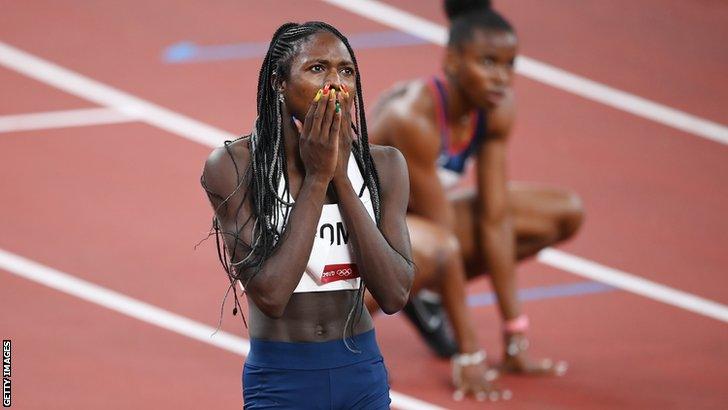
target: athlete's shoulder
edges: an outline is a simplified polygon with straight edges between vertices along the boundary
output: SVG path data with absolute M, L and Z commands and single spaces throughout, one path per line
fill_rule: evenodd
M 377 166 L 381 165 L 389 167 L 392 166 L 396 167 L 402 164 L 405 164 L 405 159 L 400 150 L 395 147 L 391 146 L 373 144 L 369 144 L 369 148 L 372 158 Z
M 400 150 L 395 147 L 371 144 L 370 147 L 370 152 L 378 172 L 380 179 L 385 179 L 396 178 L 404 173 L 406 176 L 407 170 L 407 164 L 404 156 Z
M 374 134 L 373 142 L 389 145 L 407 138 L 421 138 L 422 134 L 432 130 L 434 125 L 434 112 L 435 108 L 431 93 L 425 80 L 419 79 L 397 84 L 383 94 L 376 104 L 371 116 L 372 127 Z
M 408 193 L 409 176 L 406 159 L 400 150 L 394 147 L 381 145 L 370 144 L 370 152 L 373 160 L 376 167 L 382 189 L 385 194 L 392 192 L 406 189 Z
M 219 194 L 223 194 L 227 193 L 238 184 L 238 180 L 243 176 L 250 160 L 250 142 L 249 137 L 243 137 L 233 141 L 226 141 L 223 146 L 215 148 L 209 155 L 205 163 L 203 171 L 202 179 L 207 189 L 212 190 Z
M 383 108 L 387 110 L 382 114 L 395 120 L 408 122 L 408 120 L 424 118 L 429 120 L 435 111 L 435 107 L 432 94 L 426 81 L 422 79 L 418 79 L 397 85 L 392 90 L 392 95 L 388 98 L 385 96 Z

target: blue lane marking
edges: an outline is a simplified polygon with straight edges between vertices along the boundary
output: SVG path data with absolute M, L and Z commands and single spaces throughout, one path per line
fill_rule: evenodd
M 183 41 L 166 48 L 163 53 L 163 61 L 170 63 L 183 63 L 253 58 L 263 56 L 267 50 L 269 42 L 250 42 L 216 45 L 199 45 L 189 41 Z M 355 34 L 348 37 L 351 46 L 356 49 L 376 48 L 419 45 L 429 43 L 425 40 L 396 30 L 391 31 L 363 33 Z
M 611 286 L 595 281 L 588 281 L 586 282 L 581 282 L 561 285 L 557 285 L 527 288 L 519 290 L 518 294 L 521 301 L 537 300 L 544 299 L 583 295 L 607 292 L 617 289 Z M 468 304 L 474 307 L 491 305 L 496 303 L 495 293 L 487 292 L 468 296 Z

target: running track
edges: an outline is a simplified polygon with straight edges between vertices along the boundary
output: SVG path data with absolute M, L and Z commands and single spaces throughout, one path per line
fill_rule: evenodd
M 367 18 L 332 1 L 238 2 L 127 2 L 115 4 L 35 1 L 6 3 L 0 16 L 0 177 L 3 195 L 0 216 L 0 333 L 13 341 L 13 404 L 18 408 L 240 408 L 240 369 L 246 347 L 241 323 L 227 312 L 222 332 L 211 338 L 225 284 L 210 242 L 192 251 L 209 226 L 210 211 L 197 180 L 210 146 L 228 135 L 246 133 L 253 118 L 258 57 L 191 63 L 165 63 L 164 50 L 184 40 L 203 45 L 266 42 L 277 24 L 285 20 L 328 20 L 348 34 L 405 31 L 428 40 L 420 44 L 365 48 L 358 52 L 368 103 L 395 81 L 432 74 L 439 66 L 442 18 L 438 1 L 388 1 L 389 5 L 425 20 L 383 12 Z M 533 354 L 567 359 L 572 367 L 564 379 L 539 380 L 507 377 L 503 380 L 516 394 L 511 402 L 493 405 L 504 408 L 724 408 L 728 402 L 727 254 L 728 162 L 726 123 L 728 54 L 722 40 L 728 37 L 728 7 L 720 1 L 550 1 L 495 2 L 518 29 L 524 56 L 516 86 L 519 99 L 519 118 L 510 151 L 511 178 L 570 187 L 582 194 L 589 218 L 575 241 L 520 266 L 523 289 L 564 289 L 598 277 L 615 289 L 555 298 L 537 297 L 524 305 L 533 322 Z M 402 317 L 378 317 L 378 337 L 391 371 L 394 404 L 400 408 L 479 408 L 476 402 L 454 403 L 450 398 L 449 363 L 433 358 Z M 491 304 L 475 308 L 482 342 L 494 356 L 500 355 L 497 315 Z M 486 280 L 470 285 L 470 292 L 479 297 L 489 289 Z

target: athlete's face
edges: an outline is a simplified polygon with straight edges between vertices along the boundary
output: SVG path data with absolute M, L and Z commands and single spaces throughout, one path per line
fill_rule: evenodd
M 344 43 L 330 32 L 323 31 L 313 35 L 301 45 L 298 54 L 292 59 L 289 78 L 281 83 L 289 112 L 302 121 L 305 116 L 309 106 L 319 89 L 329 84 L 339 92 L 341 85 L 345 84 L 350 94 L 355 93 L 355 68 L 351 57 Z
M 514 63 L 517 52 L 517 38 L 512 32 L 504 31 L 480 30 L 476 29 L 473 33 L 472 38 L 460 46 L 448 49 L 445 65 L 445 70 L 447 74 L 453 77 L 470 103 L 482 108 L 488 109 L 496 107 L 503 99 L 507 88 L 511 86 L 514 72 Z

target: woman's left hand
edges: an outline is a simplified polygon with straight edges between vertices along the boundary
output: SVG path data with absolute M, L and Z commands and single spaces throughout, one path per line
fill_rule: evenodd
M 351 126 L 352 123 L 351 116 L 352 107 L 355 96 L 347 86 L 342 83 L 336 95 L 338 103 L 342 112 L 337 167 L 333 178 L 333 182 L 346 180 L 348 177 L 348 163 L 353 140 L 357 138 Z

